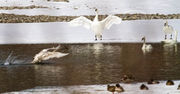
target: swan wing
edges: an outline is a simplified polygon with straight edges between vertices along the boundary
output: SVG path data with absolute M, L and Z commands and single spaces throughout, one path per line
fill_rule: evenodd
M 69 22 L 70 25 L 73 26 L 83 26 L 88 29 L 90 29 L 92 21 L 86 18 L 86 17 L 81 16 L 77 18 L 76 18 Z
M 174 30 L 172 26 L 164 26 L 163 29 L 164 32 L 168 34 L 172 34 Z
M 44 58 L 43 56 L 43 60 L 47 60 L 53 58 L 58 58 L 63 57 L 67 55 L 68 55 L 68 53 L 64 53 L 56 52 L 48 52 L 48 56 L 47 54 Z
M 108 29 L 114 24 L 119 24 L 123 21 L 122 20 L 121 18 L 117 16 L 109 15 L 109 16 L 105 18 L 105 19 L 101 21 L 104 25 L 104 28 Z

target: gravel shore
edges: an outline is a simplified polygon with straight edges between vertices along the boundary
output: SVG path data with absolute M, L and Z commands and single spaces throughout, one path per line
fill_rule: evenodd
M 44 6 L 38 6 L 32 5 L 30 6 L 22 6 L 24 7 L 20 6 L 11 6 L 13 7 L 6 6 L 0 7 L 0 10 L 7 10 L 20 9 L 29 9 L 42 8 L 49 8 Z
M 25 15 L 21 15 L 9 14 L 1 13 L 0 16 L 0 23 L 31 23 L 48 22 L 68 22 L 73 19 L 77 17 L 79 16 L 55 16 L 41 15 L 31 16 Z M 116 16 L 118 16 L 122 18 L 124 20 L 142 20 L 159 19 L 180 19 L 180 14 L 170 14 L 166 15 L 162 14 L 116 14 Z M 106 15 L 99 15 L 99 20 L 101 20 L 108 16 Z M 88 15 L 90 16 L 85 16 L 88 18 L 92 20 L 94 17 L 94 15 Z

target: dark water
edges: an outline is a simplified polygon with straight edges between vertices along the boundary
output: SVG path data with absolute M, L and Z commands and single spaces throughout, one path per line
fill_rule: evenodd
M 61 51 L 71 53 L 67 56 L 59 59 L 53 59 L 45 62 L 49 64 L 37 65 L 28 64 L 32 59 L 34 55 L 44 48 L 52 47 L 53 46 L 57 46 L 57 44 L 27 45 L 0 45 L 0 60 L 1 64 L 3 63 L 9 54 L 13 51 L 12 57 L 16 57 L 13 65 L 8 66 L 0 65 L 0 92 L 4 92 L 22 90 L 36 87 L 37 86 L 55 86 L 78 85 L 85 85 L 104 84 L 120 82 L 120 78 L 125 74 L 132 74 L 136 79 L 136 81 L 145 81 L 152 78 L 159 80 L 168 80 L 166 79 L 180 80 L 180 43 L 175 46 L 170 46 L 165 47 L 161 44 L 151 44 L 154 48 L 152 52 L 144 54 L 141 48 L 142 44 L 136 43 L 130 44 L 125 43 L 121 44 L 66 44 L 62 45 Z

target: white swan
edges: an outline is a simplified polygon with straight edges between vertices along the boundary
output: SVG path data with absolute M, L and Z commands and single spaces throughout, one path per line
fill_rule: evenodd
M 164 30 L 165 36 L 165 41 L 167 38 L 167 34 L 171 34 L 170 40 L 171 38 L 172 40 L 172 34 L 174 31 L 173 27 L 169 25 L 168 24 L 167 20 L 165 24 L 164 22 L 163 32 Z
M 142 39 L 143 42 L 144 40 L 142 48 L 143 51 L 151 51 L 153 49 L 152 45 L 148 44 L 146 44 L 146 40 L 144 36 Z
M 44 49 L 34 56 L 34 60 L 30 63 L 38 63 L 44 60 L 47 60 L 53 58 L 58 58 L 68 55 L 68 53 L 55 52 L 61 47 L 59 46 L 56 47 L 54 48 L 55 47 Z M 54 50 L 52 52 L 48 50 Z
M 167 44 L 176 44 L 177 42 L 178 31 L 172 29 L 170 30 L 174 30 L 171 32 L 174 32 L 175 38 L 174 39 L 170 38 L 172 39 L 166 39 L 162 41 L 162 43 Z M 171 34 L 171 36 L 172 36 L 172 35 Z
M 14 62 L 14 58 L 12 58 L 12 56 L 13 52 L 11 52 L 6 59 L 3 65 L 10 65 Z
M 123 20 L 119 17 L 110 15 L 103 20 L 101 21 L 98 20 L 98 11 L 99 10 L 95 9 L 96 13 L 96 15 L 93 21 L 90 20 L 82 16 L 79 17 L 69 22 L 71 24 L 69 25 L 75 26 L 79 26 L 81 25 L 88 29 L 92 30 L 95 34 L 95 40 L 97 40 L 97 38 L 101 38 L 99 39 L 102 40 L 102 32 L 105 28 L 108 29 L 114 24 L 120 24 L 122 21 Z

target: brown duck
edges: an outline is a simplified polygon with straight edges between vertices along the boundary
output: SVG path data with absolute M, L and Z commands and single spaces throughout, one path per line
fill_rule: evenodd
M 114 94 L 116 87 L 117 86 L 113 86 L 107 85 L 107 89 L 109 92 L 113 92 L 111 93 Z
M 149 89 L 146 85 L 142 84 L 140 87 L 141 90 L 148 90 Z
M 115 92 L 121 93 L 119 92 L 124 92 L 124 90 L 122 86 L 119 85 L 121 84 L 116 84 Z
M 159 84 L 161 82 L 157 81 L 156 81 L 153 79 L 150 80 L 146 83 L 151 84 Z
M 121 79 L 122 82 L 125 83 L 129 83 L 133 82 L 135 78 L 133 76 L 129 75 L 124 75 Z
M 168 80 L 166 83 L 166 85 L 174 85 L 174 82 L 172 80 Z
M 180 90 L 180 85 L 179 83 L 177 90 Z

